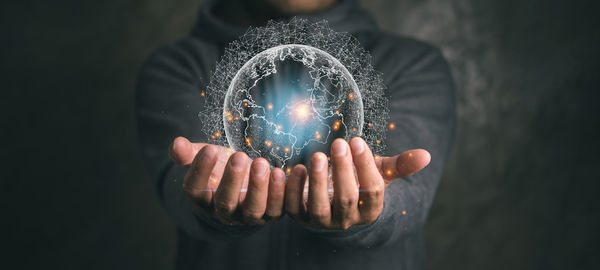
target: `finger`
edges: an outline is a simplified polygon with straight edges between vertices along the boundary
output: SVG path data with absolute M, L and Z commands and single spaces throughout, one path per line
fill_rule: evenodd
M 287 213 L 294 219 L 299 222 L 306 222 L 305 217 L 306 211 L 304 203 L 303 195 L 307 174 L 306 168 L 300 164 L 294 167 L 291 174 L 288 178 L 285 191 L 285 208 Z
M 242 152 L 236 152 L 230 158 L 220 183 L 214 196 L 215 216 L 224 222 L 231 222 L 231 218 L 239 203 L 239 198 L 240 190 L 244 181 L 244 179 L 248 173 L 248 158 L 246 154 Z
M 212 197 L 212 190 L 208 189 L 208 184 L 214 165 L 217 161 L 217 150 L 215 146 L 209 146 L 204 148 L 197 154 L 191 167 L 187 172 L 182 185 L 184 190 L 196 203 L 200 203 L 202 207 L 206 207 L 210 204 Z
M 351 140 L 350 144 L 352 151 L 353 159 L 360 185 L 359 200 L 358 207 L 363 221 L 368 222 L 374 221 L 379 215 L 383 207 L 384 191 L 384 181 L 376 165 L 371 151 L 365 141 L 358 137 L 356 137 Z
M 333 143 L 331 148 L 332 174 L 334 194 L 333 195 L 333 218 L 336 223 L 340 225 L 342 229 L 346 229 L 356 222 L 359 215 L 357 206 L 358 202 L 358 190 L 354 170 L 351 152 L 347 142 L 342 139 L 336 139 Z
M 431 159 L 429 152 L 423 149 L 413 149 L 392 157 L 382 157 L 377 159 L 377 165 L 387 183 L 396 179 L 410 176 L 419 171 L 428 165 Z
M 217 160 L 213 168 L 212 174 L 209 179 L 209 183 L 208 185 L 213 191 L 217 190 L 224 173 L 226 167 L 233 152 L 230 148 L 219 146 L 214 146 L 217 147 L 218 156 L 217 154 Z
M 266 209 L 266 205 L 269 183 L 269 164 L 264 158 L 258 158 L 253 161 L 251 166 L 248 187 L 247 194 L 242 204 L 244 221 L 249 224 L 260 224 Z
M 328 193 L 328 184 L 327 186 L 328 174 L 327 157 L 322 153 L 318 152 L 313 155 L 310 163 L 308 201 L 307 206 L 311 222 L 316 225 L 323 226 L 327 226 L 330 224 L 331 216 L 330 203 Z
M 177 137 L 170 145 L 168 153 L 171 160 L 178 165 L 184 165 L 188 166 L 192 163 L 197 153 L 205 146 L 211 144 L 201 143 L 192 143 L 184 137 Z M 233 152 L 230 148 L 214 145 L 217 147 L 218 151 L 226 154 L 226 156 L 230 156 Z
M 187 139 L 183 137 L 176 137 L 169 147 L 169 156 L 173 162 L 179 165 L 190 165 L 193 161 L 196 155 L 199 151 L 201 149 L 208 144 L 202 143 L 192 143 Z
M 276 168 L 271 171 L 271 175 L 268 189 L 269 189 L 268 193 L 267 208 L 265 214 L 265 219 L 268 221 L 272 221 L 278 219 L 283 213 L 284 196 L 285 184 L 285 173 L 280 168 Z

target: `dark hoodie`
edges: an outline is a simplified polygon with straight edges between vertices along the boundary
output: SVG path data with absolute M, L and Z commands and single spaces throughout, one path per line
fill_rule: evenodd
M 178 228 L 177 269 L 379 269 L 422 269 L 424 261 L 423 228 L 450 148 L 455 120 L 454 89 L 449 67 L 438 49 L 422 42 L 381 32 L 369 14 L 359 7 L 355 0 L 346 0 L 323 12 L 299 17 L 314 21 L 326 20 L 334 31 L 351 33 L 372 56 L 372 63 L 376 70 L 381 72 L 390 97 L 390 117 L 397 125 L 396 131 L 388 133 L 386 155 L 394 155 L 413 148 L 425 148 L 431 153 L 432 159 L 428 167 L 413 176 L 396 180 L 386 189 L 383 211 L 375 222 L 365 225 L 353 226 L 347 230 L 317 230 L 304 227 L 285 216 L 275 223 L 259 227 L 228 226 L 197 213 L 183 191 L 181 185 L 187 168 L 174 165 L 168 158 L 167 148 L 175 137 L 184 136 L 195 142 L 206 141 L 198 121 L 198 112 L 202 111 L 200 91 L 204 90 L 225 46 L 247 30 L 230 25 L 214 16 L 212 2 L 205 4 L 201 11 L 198 22 L 190 37 L 159 49 L 147 60 L 140 72 L 136 95 L 136 107 L 141 145 L 146 164 L 156 186 L 161 203 Z

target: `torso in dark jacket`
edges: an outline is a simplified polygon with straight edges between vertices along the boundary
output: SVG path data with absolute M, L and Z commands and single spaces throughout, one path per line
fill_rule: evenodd
M 422 229 L 432 202 L 452 140 L 455 114 L 453 85 L 448 66 L 438 49 L 421 42 L 380 32 L 370 16 L 353 1 L 343 1 L 337 6 L 320 14 L 303 17 L 310 20 L 327 19 L 332 29 L 351 33 L 371 55 L 374 68 L 382 74 L 390 100 L 390 117 L 397 125 L 396 131 L 388 133 L 386 154 L 393 155 L 409 149 L 424 148 L 432 154 L 432 161 L 426 169 L 410 177 L 395 181 L 386 189 L 383 213 L 374 223 L 352 227 L 346 231 L 334 231 L 307 229 L 285 216 L 275 223 L 259 227 L 231 227 L 197 214 L 181 189 L 181 184 L 186 168 L 176 166 L 170 162 L 166 151 L 171 141 L 177 136 L 184 136 L 193 141 L 206 140 L 198 119 L 198 112 L 202 111 L 200 91 L 204 91 L 225 46 L 246 30 L 222 22 L 212 14 L 210 1 L 202 10 L 199 21 L 190 37 L 160 49 L 147 60 L 140 73 L 136 95 L 139 132 L 146 164 L 155 182 L 161 203 L 178 227 L 177 269 L 423 269 L 423 240 Z

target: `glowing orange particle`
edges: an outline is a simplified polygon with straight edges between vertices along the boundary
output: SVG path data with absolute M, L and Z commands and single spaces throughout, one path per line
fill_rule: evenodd
M 353 132 L 356 133 L 357 132 L 357 128 L 353 128 Z
M 359 205 L 363 205 L 363 201 L 361 200 L 359 200 Z
M 205 96 L 205 92 L 203 91 L 200 93 L 201 97 L 204 97 Z
M 248 102 L 244 102 L 243 105 L 244 107 L 248 107 L 249 103 L 248 105 Z
M 273 104 L 269 104 L 271 103 L 267 104 L 267 108 L 268 110 L 272 110 L 273 108 Z
M 338 110 L 335 111 L 336 114 L 340 114 L 340 111 Z
M 408 156 L 411 157 L 413 156 L 413 153 L 409 153 Z
M 252 138 L 250 137 L 246 137 L 244 140 L 247 146 L 251 146 L 252 144 Z
M 333 124 L 332 128 L 333 128 L 334 131 L 338 131 L 339 130 L 341 125 L 341 121 L 340 120 L 336 120 Z
M 388 128 L 391 130 L 395 130 L 396 128 L 396 124 L 392 122 L 391 121 L 388 125 Z
M 290 167 L 286 167 L 286 170 L 285 171 L 288 176 L 291 172 L 291 168 Z
M 226 111 L 224 112 L 228 122 L 232 122 L 233 121 L 233 117 L 231 111 Z
M 288 147 L 284 147 L 284 151 L 285 153 L 289 153 L 290 152 L 290 148 Z
M 317 131 L 315 131 L 315 139 L 319 140 L 321 137 L 320 133 Z
M 221 135 L 222 134 L 218 131 L 215 131 L 211 137 L 213 139 L 219 138 Z
M 377 154 L 375 154 L 374 157 L 375 160 L 378 160 L 381 156 Z
M 385 172 L 387 176 L 391 176 L 392 174 L 392 170 L 388 169 L 389 170 L 385 170 L 387 171 Z
M 276 126 L 278 130 L 281 130 L 282 129 L 282 125 L 279 124 Z
M 348 97 L 350 100 L 354 99 L 355 96 L 354 93 L 350 93 L 349 92 Z
M 404 210 L 402 211 L 402 215 L 406 215 L 407 212 Z
M 381 144 L 381 140 L 376 140 L 377 145 L 378 144 Z
M 271 148 L 272 146 L 272 142 L 268 140 L 267 140 L 264 142 L 267 148 Z
M 280 149 L 280 147 L 278 146 L 275 148 L 278 152 Z

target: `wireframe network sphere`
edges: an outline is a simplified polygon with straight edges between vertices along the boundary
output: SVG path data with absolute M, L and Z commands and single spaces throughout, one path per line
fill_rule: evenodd
M 256 54 L 241 67 L 229 85 L 223 104 L 223 123 L 228 144 L 235 151 L 245 151 L 251 158 L 264 157 L 275 167 L 291 167 L 300 163 L 307 164 L 314 152 L 323 152 L 329 155 L 329 148 L 335 138 L 349 138 L 362 135 L 364 122 L 363 103 L 361 93 L 353 77 L 344 65 L 329 53 L 311 46 L 296 44 L 287 44 L 273 47 Z
M 263 157 L 270 161 L 272 165 L 287 170 L 300 163 L 307 165 L 312 154 L 319 151 L 329 155 L 329 148 L 334 138 L 350 139 L 358 135 L 365 140 L 375 156 L 382 154 L 386 147 L 385 138 L 389 116 L 388 99 L 381 74 L 375 70 L 371 63 L 371 56 L 360 45 L 357 39 L 347 33 L 333 31 L 325 21 L 312 22 L 305 19 L 293 18 L 287 22 L 269 21 L 266 26 L 252 28 L 229 44 L 216 64 L 206 88 L 198 83 L 202 109 L 198 114 L 200 122 L 198 128 L 206 137 L 207 143 L 229 147 L 236 151 L 243 151 L 253 158 Z M 200 76 L 200 82 L 206 80 Z

